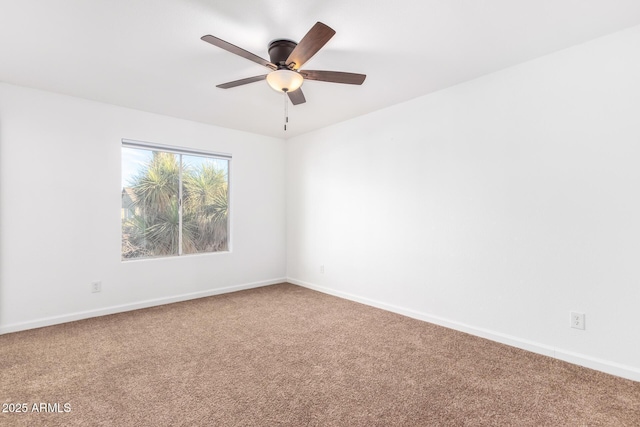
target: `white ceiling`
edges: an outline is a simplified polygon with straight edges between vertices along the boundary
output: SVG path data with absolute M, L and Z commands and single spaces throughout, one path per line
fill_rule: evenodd
M 8 82 L 176 117 L 283 138 L 291 137 L 410 99 L 616 31 L 640 24 L 640 0 L 187 0 L 0 0 L 0 80 Z M 267 44 L 276 37 L 300 40 L 317 20 L 325 23 L 338 32 L 325 47 L 302 68 L 363 73 L 368 76 L 362 87 L 311 81 L 303 85 L 307 103 L 290 108 L 290 130 L 283 132 L 283 99 L 263 81 L 223 91 L 214 85 L 264 73 L 268 69 L 199 40 L 202 35 L 211 34 L 268 59 Z

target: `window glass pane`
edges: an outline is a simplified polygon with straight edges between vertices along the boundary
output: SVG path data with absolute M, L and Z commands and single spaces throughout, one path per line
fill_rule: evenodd
M 183 223 L 182 246 L 183 254 L 220 251 L 228 251 L 228 160 L 188 155 L 182 155 L 183 167 Z
M 130 259 L 223 251 L 228 251 L 228 190 L 229 160 L 205 155 L 184 154 L 171 148 L 167 151 L 153 147 L 126 146 L 122 146 L 122 204 L 121 209 L 122 231 L 122 260 Z
M 179 205 L 178 200 L 179 192 L 180 156 L 172 153 L 123 147 L 122 154 L 123 187 L 122 192 L 122 258 L 126 259 L 173 255 L 179 254 Z

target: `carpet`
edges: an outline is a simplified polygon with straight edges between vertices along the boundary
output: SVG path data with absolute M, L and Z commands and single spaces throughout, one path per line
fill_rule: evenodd
M 640 425 L 640 383 L 627 380 L 403 316 L 286 283 L 9 334 L 0 336 L 0 401 L 7 412 L 0 412 L 0 425 L 7 426 L 636 426 Z

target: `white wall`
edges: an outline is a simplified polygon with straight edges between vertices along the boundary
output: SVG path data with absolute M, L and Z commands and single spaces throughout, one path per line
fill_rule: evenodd
M 285 146 L 282 140 L 254 135 L 94 102 L 0 83 L 0 333 L 7 332 L 166 302 L 282 281 L 285 276 Z M 122 263 L 120 259 L 120 208 L 121 204 L 120 147 L 122 138 L 229 153 L 233 155 L 231 175 L 231 224 L 232 252 Z M 102 280 L 103 292 L 94 294 L 89 291 L 92 280 Z
M 287 141 L 287 274 L 290 281 L 449 326 L 640 381 L 640 78 L 640 27 L 636 27 L 423 97 Z M 586 312 L 586 331 L 569 328 L 569 311 Z

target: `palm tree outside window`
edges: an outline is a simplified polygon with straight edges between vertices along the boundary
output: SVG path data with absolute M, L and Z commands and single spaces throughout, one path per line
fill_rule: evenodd
M 122 154 L 122 255 L 122 260 L 213 252 L 228 251 L 229 245 L 228 218 L 229 168 L 230 156 L 213 155 L 158 146 L 150 146 L 140 143 L 123 141 Z

